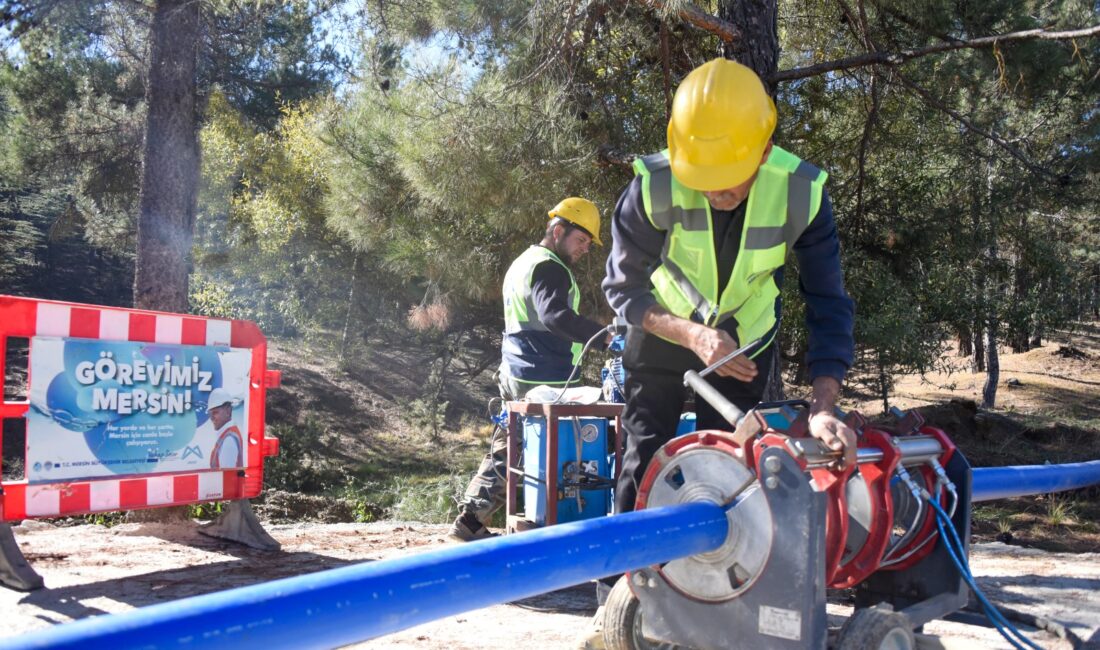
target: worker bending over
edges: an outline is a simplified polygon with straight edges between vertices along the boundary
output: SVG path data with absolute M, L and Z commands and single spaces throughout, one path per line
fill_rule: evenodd
M 502 361 L 499 372 L 500 395 L 504 400 L 519 400 L 532 388 L 539 385 L 564 386 L 580 359 L 584 343 L 596 336 L 605 327 L 579 314 L 580 294 L 571 267 L 587 253 L 592 242 L 599 244 L 600 216 L 596 206 L 587 199 L 572 197 L 563 200 L 548 213 L 550 220 L 540 243 L 528 248 L 514 261 L 505 275 L 503 290 L 505 330 L 502 341 Z M 450 536 L 466 541 L 492 536 L 487 527 L 492 515 L 504 502 L 507 461 L 507 436 L 495 436 L 492 446 L 466 490 Z
M 634 161 L 635 177 L 619 199 L 612 220 L 613 243 L 603 287 L 611 307 L 630 324 L 624 355 L 626 404 L 621 418 L 627 444 L 615 495 L 616 512 L 633 511 L 640 481 L 653 454 L 674 435 L 685 397 L 683 372 L 708 366 L 745 344 L 760 340 L 756 348 L 725 363 L 707 380 L 744 412 L 761 400 L 775 355 L 771 348 L 778 330 L 785 259 L 791 250 L 797 256 L 809 334 L 807 362 L 813 386 L 809 432 L 835 450 L 844 450 L 844 463 L 855 462 L 855 433 L 834 415 L 835 400 L 853 357 L 854 304 L 844 289 L 837 232 L 825 185 L 826 173 L 772 143 L 777 109 L 754 71 L 734 61 L 717 58 L 691 71 L 676 90 L 667 131 L 668 149 Z M 730 429 L 730 425 L 705 401 L 696 400 L 698 429 Z

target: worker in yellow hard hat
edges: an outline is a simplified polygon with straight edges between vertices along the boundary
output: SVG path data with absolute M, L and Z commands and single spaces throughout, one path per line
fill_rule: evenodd
M 714 59 L 689 72 L 676 91 L 667 131 L 668 149 L 634 160 L 635 178 L 621 196 L 612 218 L 612 245 L 603 287 L 611 307 L 630 324 L 624 354 L 626 404 L 621 419 L 626 438 L 626 452 L 615 492 L 616 512 L 631 511 L 647 465 L 659 447 L 675 433 L 685 395 L 682 379 L 685 370 L 705 368 L 752 341 L 758 344 L 720 367 L 706 379 L 744 412 L 760 402 L 774 361 L 785 264 L 789 251 L 796 253 L 809 333 L 806 361 L 813 386 L 809 431 L 843 456 L 841 462 L 854 463 L 855 433 L 834 415 L 835 400 L 853 357 L 854 306 L 843 285 L 837 232 L 825 184 L 827 173 L 772 143 L 777 109 L 755 72 L 735 61 Z M 705 400 L 696 399 L 697 429 L 728 429 L 732 428 Z
M 592 242 L 600 246 L 600 214 L 595 204 L 583 198 L 571 197 L 563 200 L 548 212 L 549 219 L 541 241 L 525 250 L 511 265 L 505 276 L 503 286 L 505 331 L 502 341 L 502 361 L 499 372 L 500 393 L 504 400 L 520 400 L 531 389 L 539 385 L 564 386 L 580 359 L 583 346 L 588 340 L 606 347 L 610 337 L 597 338 L 604 326 L 579 314 L 580 292 L 571 268 L 589 251 Z M 450 536 L 465 541 L 491 536 L 487 526 L 493 512 L 503 504 L 507 466 L 506 436 L 497 436 L 466 491 Z

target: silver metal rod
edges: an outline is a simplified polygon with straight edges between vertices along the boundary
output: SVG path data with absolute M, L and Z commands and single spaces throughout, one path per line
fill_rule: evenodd
M 902 457 L 901 464 L 906 467 L 922 464 L 933 458 L 938 458 L 943 452 L 942 444 L 933 436 L 905 436 L 894 438 Z M 809 466 L 814 467 L 831 464 L 840 456 L 840 452 L 828 449 L 816 439 L 803 438 L 791 441 L 803 454 Z M 859 448 L 857 452 L 857 462 L 860 464 L 880 462 L 884 456 L 883 450 L 876 448 Z
M 903 436 L 894 438 L 901 453 L 903 466 L 910 466 L 922 464 L 933 458 L 938 458 L 944 451 L 938 440 L 930 436 Z M 876 448 L 865 448 L 857 450 L 858 463 L 872 463 L 880 461 L 883 457 L 883 452 Z
M 735 405 L 727 399 L 715 388 L 708 383 L 697 372 L 689 370 L 684 375 L 684 385 L 693 388 L 697 396 L 706 401 L 725 419 L 735 428 L 738 421 L 744 413 Z

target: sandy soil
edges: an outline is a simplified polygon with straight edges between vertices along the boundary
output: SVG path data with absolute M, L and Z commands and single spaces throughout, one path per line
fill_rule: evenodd
M 274 556 L 203 536 L 188 522 L 124 524 L 110 528 L 89 525 L 61 528 L 42 522 L 29 522 L 14 528 L 20 546 L 48 586 L 38 592 L 22 593 L 0 588 L 0 608 L 6 623 L 0 630 L 0 648 L 5 638 L 80 618 L 116 612 L 193 595 L 341 566 L 353 562 L 377 560 L 435 549 L 451 542 L 445 536 L 447 526 L 404 523 L 268 525 L 268 529 L 284 548 Z M 998 544 L 979 544 L 973 548 L 973 571 L 991 598 L 1021 612 L 1047 616 L 1067 624 L 1090 647 L 1100 648 L 1100 554 L 1058 554 Z M 366 648 L 404 648 L 455 650 L 494 647 L 577 648 L 591 631 L 595 602 L 592 585 L 583 585 L 551 594 L 443 619 L 356 646 Z M 940 637 L 951 647 L 1009 648 L 994 630 L 976 626 L 937 621 L 924 630 Z M 1045 648 L 1068 648 L 1072 645 L 1044 632 L 1031 631 L 1028 636 Z M 836 625 L 849 610 L 840 604 L 829 605 Z
M 1019 414 L 1039 414 L 1056 417 L 1089 420 L 1100 418 L 1100 402 L 1096 399 L 1100 390 L 1100 323 L 1079 324 L 1079 331 L 1072 334 L 1057 332 L 1041 347 L 1015 354 L 1008 348 L 1000 347 L 1000 371 L 996 405 L 998 411 Z M 972 371 L 969 358 L 955 357 L 952 346 L 939 361 L 935 368 L 924 374 L 896 375 L 890 397 L 891 405 L 904 409 L 946 402 L 953 399 L 968 399 L 980 403 L 987 373 Z M 881 398 L 871 395 L 853 395 L 847 402 L 847 406 L 873 416 L 882 411 Z

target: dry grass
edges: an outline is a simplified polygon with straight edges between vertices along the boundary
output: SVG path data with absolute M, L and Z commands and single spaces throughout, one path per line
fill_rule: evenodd
M 443 332 L 449 328 L 451 321 L 450 307 L 444 302 L 438 301 L 424 305 L 418 305 L 410 309 L 407 318 L 408 325 L 415 330 L 421 332 L 432 330 Z

